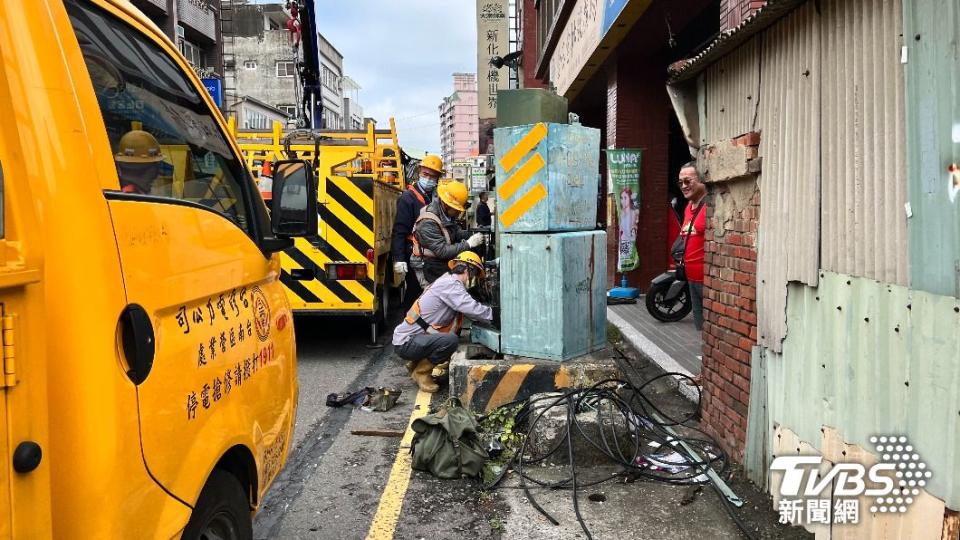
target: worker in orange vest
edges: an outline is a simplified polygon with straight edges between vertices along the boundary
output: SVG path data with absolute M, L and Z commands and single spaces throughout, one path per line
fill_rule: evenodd
M 411 267 L 416 275 L 421 287 L 425 287 L 442 275 L 447 268 L 447 263 L 459 253 L 476 248 L 482 244 L 484 240 L 482 233 L 470 233 L 461 229 L 458 221 L 465 211 L 468 198 L 468 190 L 461 181 L 441 181 L 437 189 L 437 197 L 422 210 L 414 225 L 413 232 L 413 251 L 411 257 Z
M 480 285 L 485 276 L 483 261 L 475 252 L 464 251 L 448 262 L 448 271 L 433 282 L 414 303 L 401 323 L 395 328 L 392 341 L 396 354 L 407 362 L 411 377 L 423 392 L 434 393 L 439 389 L 432 377 L 434 366 L 446 364 L 459 345 L 459 333 L 464 316 L 476 321 L 490 321 L 493 317 L 492 308 L 479 302 L 470 295 L 468 291 Z
M 419 179 L 405 190 L 398 199 L 396 215 L 392 235 L 392 245 L 391 249 L 394 273 L 406 280 L 406 298 L 416 298 L 421 293 L 421 288 L 417 280 L 409 270 L 409 262 L 413 247 L 413 228 L 422 208 L 426 206 L 432 198 L 438 182 L 443 173 L 443 164 L 441 158 L 435 155 L 426 155 L 419 165 Z

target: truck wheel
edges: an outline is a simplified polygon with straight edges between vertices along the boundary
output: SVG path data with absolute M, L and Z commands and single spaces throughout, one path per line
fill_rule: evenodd
M 218 469 L 214 470 L 202 491 L 188 523 L 181 538 L 191 540 L 252 540 L 252 517 L 245 491 L 240 482 L 230 473 Z

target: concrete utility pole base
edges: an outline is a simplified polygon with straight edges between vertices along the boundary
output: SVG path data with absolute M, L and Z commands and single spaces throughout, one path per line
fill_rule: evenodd
M 494 355 L 488 348 L 475 344 L 462 346 L 451 358 L 449 373 L 450 395 L 459 397 L 465 407 L 480 412 L 486 412 L 506 403 L 527 398 L 538 393 L 561 391 L 566 389 L 588 387 L 605 379 L 622 378 L 622 374 L 609 348 L 563 362 L 514 356 L 508 356 L 502 359 L 494 359 Z

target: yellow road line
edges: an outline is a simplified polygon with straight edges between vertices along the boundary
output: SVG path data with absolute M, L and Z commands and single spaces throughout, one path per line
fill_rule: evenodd
M 514 147 L 507 151 L 499 162 L 505 171 L 509 171 L 515 167 L 523 157 L 539 144 L 548 135 L 548 127 L 543 123 L 538 123 L 516 143 Z
M 498 189 L 498 194 L 502 200 L 510 199 L 528 180 L 545 166 L 545 159 L 538 153 L 536 153 L 513 173 Z
M 508 227 L 523 216 L 527 211 L 547 196 L 547 191 L 545 187 L 542 183 L 537 183 L 534 187 L 515 201 L 513 205 L 504 211 L 500 216 L 500 222 L 504 227 Z
M 410 421 L 402 439 L 387 483 L 381 496 L 379 505 L 366 538 L 368 540 L 392 540 L 394 535 L 405 495 L 409 485 L 411 473 L 411 455 L 409 451 L 414 432 L 411 427 L 413 421 L 425 415 L 428 410 L 432 394 L 418 391 Z

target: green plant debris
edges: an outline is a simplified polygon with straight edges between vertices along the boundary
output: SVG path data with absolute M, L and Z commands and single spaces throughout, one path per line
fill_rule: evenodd
M 485 484 L 490 484 L 502 474 L 503 468 L 513 457 L 522 445 L 524 434 L 517 431 L 516 417 L 525 404 L 521 403 L 510 407 L 504 407 L 498 408 L 481 418 L 480 425 L 483 438 L 486 442 L 497 441 L 503 448 L 500 454 L 487 462 L 483 471 L 483 480 Z
M 622 334 L 618 328 L 614 325 L 608 322 L 606 330 L 607 340 L 610 343 L 619 343 L 622 339 Z

